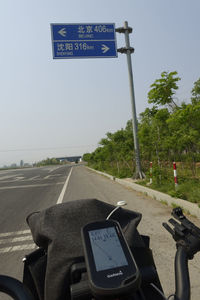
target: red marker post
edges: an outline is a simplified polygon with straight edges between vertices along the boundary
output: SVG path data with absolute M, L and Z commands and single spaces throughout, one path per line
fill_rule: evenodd
M 174 176 L 175 188 L 177 188 L 178 184 L 177 173 L 176 168 L 176 164 L 177 163 L 173 162 Z

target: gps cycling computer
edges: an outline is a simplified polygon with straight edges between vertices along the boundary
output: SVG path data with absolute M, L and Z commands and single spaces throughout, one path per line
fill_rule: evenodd
M 106 220 L 87 224 L 87 225 L 82 228 L 82 238 L 87 271 L 89 280 L 89 284 L 91 291 L 96 298 L 109 297 L 124 295 L 128 293 L 130 294 L 138 289 L 140 285 L 140 274 L 138 268 L 127 243 L 124 237 L 120 226 L 118 222 L 111 220 Z

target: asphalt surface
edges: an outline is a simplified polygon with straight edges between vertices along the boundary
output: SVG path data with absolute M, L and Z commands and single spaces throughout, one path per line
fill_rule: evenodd
M 125 200 L 128 208 L 142 213 L 143 217 L 138 229 L 143 234 L 150 235 L 151 239 L 151 245 L 160 278 L 166 295 L 169 295 L 174 292 L 174 278 L 173 263 L 175 252 L 175 245 L 172 239 L 162 226 L 162 222 L 167 221 L 170 217 L 171 209 L 160 203 L 150 198 L 122 186 L 115 182 L 93 172 L 82 166 L 75 165 L 71 166 L 60 166 L 28 169 L 12 170 L 0 172 L 0 202 L 1 206 L 0 217 L 0 273 L 10 275 L 22 280 L 23 269 L 23 265 L 21 261 L 24 255 L 31 252 L 35 247 L 31 239 L 31 236 L 25 220 L 27 215 L 32 212 L 44 209 L 58 203 L 76 200 L 78 199 L 95 198 L 115 205 L 118 201 Z M 200 256 L 199 253 L 190 264 L 192 295 L 191 300 L 198 300 L 200 293 Z M 200 222 L 196 219 L 192 220 L 200 227 Z M 0 293 L 0 299 L 11 299 L 2 297 Z
M 19 279 L 22 279 L 23 267 L 22 259 L 25 254 L 29 253 L 35 249 L 30 233 L 29 229 L 26 223 L 26 218 L 31 212 L 41 210 L 56 204 L 57 201 L 67 177 L 70 171 L 71 167 L 67 166 L 61 167 L 49 167 L 2 171 L 0 173 L 0 205 L 1 209 L 0 214 L 0 273 L 3 274 L 12 276 Z

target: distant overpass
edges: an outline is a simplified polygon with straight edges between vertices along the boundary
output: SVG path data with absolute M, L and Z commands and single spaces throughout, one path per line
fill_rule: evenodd
M 62 162 L 62 161 L 75 162 L 81 161 L 82 157 L 83 156 L 72 156 L 68 157 L 61 157 L 55 158 L 58 160 Z

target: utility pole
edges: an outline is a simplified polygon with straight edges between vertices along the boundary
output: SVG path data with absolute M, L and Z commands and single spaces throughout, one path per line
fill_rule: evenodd
M 137 117 L 136 113 L 135 96 L 134 90 L 133 75 L 132 68 L 131 55 L 134 51 L 134 48 L 130 47 L 130 45 L 129 34 L 132 33 L 132 28 L 128 26 L 128 22 L 126 21 L 125 20 L 124 27 L 116 28 L 116 32 L 123 33 L 125 34 L 125 41 L 126 47 L 121 48 L 116 50 L 119 52 L 127 55 L 127 59 L 129 78 L 129 82 L 131 99 L 132 113 L 133 134 L 134 142 L 135 157 L 136 165 L 136 171 L 134 175 L 134 176 L 137 180 L 138 178 L 143 179 L 146 175 L 142 172 L 140 159 L 140 155 L 137 130 Z

